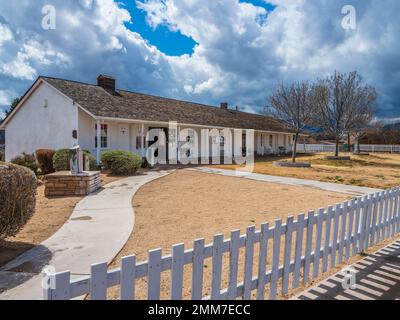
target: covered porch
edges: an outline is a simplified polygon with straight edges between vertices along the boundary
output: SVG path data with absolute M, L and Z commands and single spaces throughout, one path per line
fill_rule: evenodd
M 168 142 L 175 143 L 178 147 L 197 138 L 198 144 L 198 152 L 196 156 L 200 159 L 200 155 L 204 154 L 204 132 L 207 131 L 209 154 L 215 156 L 211 146 L 217 144 L 222 157 L 225 151 L 225 139 L 222 134 L 228 130 L 234 137 L 234 128 L 218 128 L 198 125 L 182 124 L 178 124 L 170 131 L 170 123 L 127 119 L 105 118 L 99 118 L 95 119 L 84 113 L 81 112 L 79 122 L 79 143 L 83 149 L 89 150 L 96 158 L 99 164 L 100 162 L 102 153 L 109 150 L 122 150 L 129 151 L 144 158 L 146 157 L 147 150 L 158 138 L 147 140 L 147 134 L 152 129 L 159 129 L 163 130 L 165 134 L 167 147 L 166 154 L 172 156 L 168 149 Z M 254 147 L 250 146 L 256 155 L 262 156 L 270 154 L 280 154 L 291 151 L 293 143 L 293 135 L 289 133 L 281 133 L 262 131 L 254 131 Z M 243 146 L 246 146 L 245 134 L 242 139 Z M 178 151 L 175 159 L 180 160 L 180 155 Z

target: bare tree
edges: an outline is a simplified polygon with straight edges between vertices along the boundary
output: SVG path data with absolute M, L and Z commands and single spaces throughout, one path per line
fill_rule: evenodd
M 365 122 L 369 122 L 369 117 L 372 112 L 374 103 L 377 96 L 374 88 L 363 84 L 361 76 L 355 71 L 348 74 L 343 74 L 335 71 L 334 75 L 318 81 L 316 92 L 316 116 L 314 120 L 315 124 L 323 128 L 328 133 L 334 137 L 336 145 L 335 152 L 335 156 L 339 156 L 339 146 L 340 140 L 345 134 L 365 125 Z
M 266 107 L 266 113 L 271 115 L 287 124 L 287 126 L 293 130 L 295 135 L 292 153 L 292 161 L 296 162 L 297 145 L 299 136 L 301 132 L 306 126 L 310 124 L 313 117 L 313 109 L 314 87 L 307 82 L 299 82 L 289 86 L 281 84 L 269 98 L 269 106 Z
M 369 105 L 364 105 L 354 117 L 353 122 L 353 124 L 349 127 L 350 131 L 348 132 L 349 136 L 351 133 L 354 138 L 355 138 L 356 142 L 357 149 L 353 151 L 357 153 L 361 153 L 360 149 L 360 140 L 368 131 L 371 127 L 371 122 L 374 116 L 374 108 L 373 108 Z

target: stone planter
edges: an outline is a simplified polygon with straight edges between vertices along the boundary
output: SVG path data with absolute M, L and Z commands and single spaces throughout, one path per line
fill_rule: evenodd
M 351 157 L 349 156 L 327 156 L 326 155 L 325 160 L 342 161 L 350 161 L 351 159 Z
M 310 163 L 302 162 L 273 162 L 273 166 L 276 167 L 294 168 L 310 168 L 311 166 L 311 164 Z
M 45 196 L 84 196 L 89 194 L 99 189 L 101 186 L 100 172 L 85 172 L 81 174 L 75 175 L 68 171 L 63 172 L 58 172 L 50 174 L 45 176 Z

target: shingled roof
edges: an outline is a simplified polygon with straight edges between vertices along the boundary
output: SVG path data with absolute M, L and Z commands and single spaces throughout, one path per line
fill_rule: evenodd
M 111 94 L 100 86 L 61 79 L 46 77 L 40 77 L 73 100 L 96 117 L 103 117 L 121 119 L 143 120 L 161 122 L 176 121 L 179 123 L 201 125 L 215 127 L 221 127 L 245 129 L 251 129 L 264 131 L 283 132 L 292 132 L 284 124 L 274 118 L 232 110 L 225 110 L 220 108 L 194 103 L 121 90 L 117 90 L 115 94 Z

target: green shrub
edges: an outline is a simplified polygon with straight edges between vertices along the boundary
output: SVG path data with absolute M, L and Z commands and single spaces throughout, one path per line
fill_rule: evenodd
M 96 158 L 88 151 L 84 151 L 84 156 L 89 158 L 89 169 L 90 171 L 94 171 L 98 170 L 98 167 Z
M 53 167 L 55 170 L 56 171 L 66 171 L 70 170 L 70 150 L 68 149 L 59 149 L 61 150 L 57 150 L 53 156 Z
M 16 235 L 19 230 L 24 226 L 35 211 L 36 200 L 37 180 L 34 173 L 28 168 L 13 164 L 1 162 L 0 167 L 0 239 Z
M 41 170 L 41 173 L 45 175 L 48 174 L 52 173 L 55 171 L 53 165 L 53 157 L 55 153 L 55 150 L 47 149 L 40 149 L 36 151 L 36 158 L 38 163 Z
M 11 160 L 11 163 L 28 168 L 34 172 L 37 177 L 39 166 L 34 155 L 31 155 L 24 153 L 21 155 L 16 157 Z
M 56 172 L 57 171 L 69 171 L 70 169 L 70 149 L 61 149 L 56 151 L 53 157 L 53 166 Z M 97 168 L 97 162 L 95 157 L 87 150 L 83 150 L 85 156 L 89 158 L 90 166 L 89 170 L 93 171 L 98 169 Z
M 4 162 L 5 160 L 5 151 L 1 149 L 0 150 L 0 162 Z
M 102 153 L 101 159 L 102 163 L 106 166 L 107 169 L 111 169 L 112 164 L 115 160 L 117 158 L 126 154 L 127 152 L 128 151 L 117 150 L 113 150 Z
M 113 174 L 122 175 L 131 175 L 135 174 L 142 164 L 142 158 L 128 151 L 123 151 L 117 150 L 115 151 L 110 151 L 103 153 L 102 158 L 103 163 L 110 169 Z

